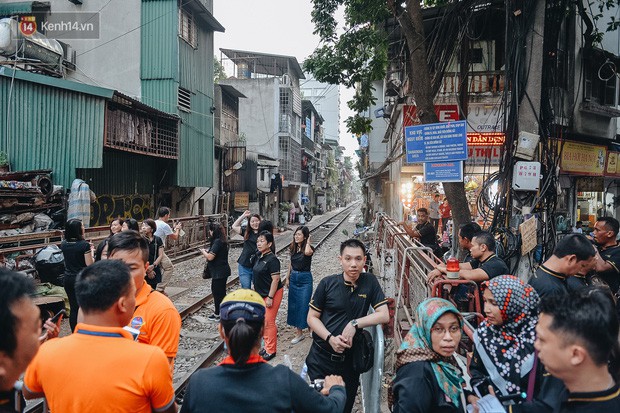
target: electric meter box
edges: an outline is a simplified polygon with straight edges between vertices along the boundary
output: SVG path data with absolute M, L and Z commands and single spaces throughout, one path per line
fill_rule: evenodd
M 538 191 L 540 187 L 541 173 L 541 166 L 540 162 L 517 161 L 514 167 L 512 185 L 513 190 L 520 191 Z

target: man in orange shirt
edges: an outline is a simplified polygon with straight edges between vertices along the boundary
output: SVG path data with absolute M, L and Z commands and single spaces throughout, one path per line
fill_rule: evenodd
M 45 397 L 52 412 L 121 411 L 147 413 L 154 411 L 169 413 L 176 413 L 175 397 L 172 381 L 172 375 L 165 355 L 159 347 L 139 344 L 132 340 L 132 335 L 123 328 L 131 319 L 136 303 L 134 282 L 126 265 L 118 261 L 104 260 L 87 267 L 78 275 L 75 287 L 82 314 L 82 323 L 77 324 L 74 334 L 44 343 L 26 371 L 23 390 L 26 399 Z
M 181 325 L 181 319 L 178 311 L 168 297 L 152 289 L 145 281 L 146 272 L 149 266 L 148 257 L 148 244 L 145 238 L 135 231 L 126 231 L 114 235 L 108 243 L 109 259 L 122 261 L 129 266 L 136 288 L 136 305 L 134 313 L 129 324 L 133 329 L 139 330 L 138 342 L 155 345 L 161 348 L 168 358 L 172 370 L 178 347 Z

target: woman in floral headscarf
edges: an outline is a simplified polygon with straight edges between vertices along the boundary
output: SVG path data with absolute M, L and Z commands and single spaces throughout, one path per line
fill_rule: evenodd
M 496 394 L 503 395 L 527 393 L 527 397 L 530 401 L 536 392 L 535 385 L 540 383 L 542 368 L 537 362 L 534 349 L 535 335 L 535 327 L 538 320 L 538 311 L 539 297 L 534 288 L 511 275 L 502 275 L 483 283 L 484 310 L 486 318 L 475 332 L 474 339 L 475 348 L 470 367 L 471 383 L 473 387 L 487 379 L 483 387 L 486 391 L 488 383 L 494 386 Z M 475 403 L 475 396 L 468 396 L 468 402 Z M 525 400 L 517 398 L 517 402 Z
M 453 304 L 441 298 L 429 298 L 418 305 L 416 323 L 410 330 L 397 353 L 396 376 L 392 385 L 393 405 L 393 413 L 406 412 L 460 413 L 465 411 L 463 391 L 464 379 L 455 359 L 454 354 L 461 338 L 463 321 L 461 315 Z

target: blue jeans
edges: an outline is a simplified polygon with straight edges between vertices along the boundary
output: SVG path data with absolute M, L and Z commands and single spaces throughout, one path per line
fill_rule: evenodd
M 242 288 L 245 289 L 250 289 L 251 287 L 253 276 L 253 271 L 251 267 L 246 267 L 240 264 L 238 264 L 238 270 L 240 283 Z

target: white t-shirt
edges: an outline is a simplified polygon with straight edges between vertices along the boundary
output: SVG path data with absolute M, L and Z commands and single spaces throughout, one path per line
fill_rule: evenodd
M 156 230 L 154 234 L 154 235 L 158 236 L 162 239 L 164 247 L 166 246 L 166 242 L 167 236 L 173 234 L 174 232 L 169 225 L 165 222 L 159 219 L 155 221 L 156 225 Z

